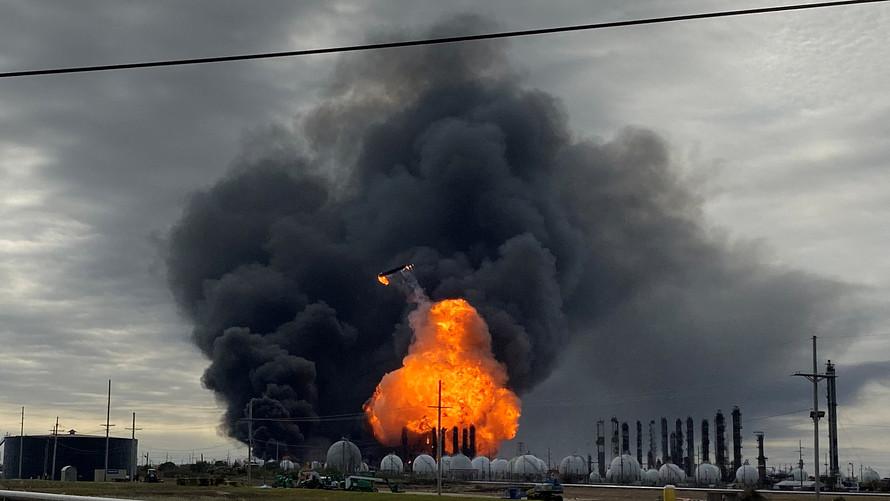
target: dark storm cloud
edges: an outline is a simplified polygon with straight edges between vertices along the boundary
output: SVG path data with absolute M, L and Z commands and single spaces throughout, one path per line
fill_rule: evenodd
M 609 381 L 611 391 L 628 394 L 664 380 L 680 386 L 703 376 L 726 387 L 752 388 L 802 350 L 790 344 L 825 326 L 849 290 L 839 283 L 763 264 L 756 251 L 720 240 L 705 229 L 698 199 L 675 174 L 666 143 L 651 131 L 629 128 L 604 143 L 575 139 L 568 129 L 565 111 L 555 97 L 522 85 L 497 42 L 369 53 L 343 57 L 323 102 L 303 117 L 291 140 L 276 130 L 274 138 L 258 144 L 290 146 L 251 149 L 234 171 L 207 191 L 196 193 L 170 235 L 169 282 L 183 310 L 195 321 L 194 340 L 212 361 L 203 381 L 227 404 L 226 429 L 242 441 L 247 433 L 239 422 L 249 402 L 271 416 L 304 418 L 358 412 L 383 374 L 397 366 L 407 344 L 404 301 L 395 290 L 380 289 L 372 278 L 378 270 L 406 261 L 415 263 L 417 278 L 434 299 L 463 296 L 478 307 L 491 328 L 496 357 L 507 366 L 511 387 L 524 394 L 549 377 L 569 347 L 575 354 L 559 372 L 581 376 L 563 391 L 589 391 L 589 380 Z M 360 419 L 346 424 L 309 422 L 276 431 L 278 439 L 294 445 L 311 436 L 365 435 Z M 475 17 L 461 17 L 434 28 L 433 34 L 485 30 L 486 24 Z

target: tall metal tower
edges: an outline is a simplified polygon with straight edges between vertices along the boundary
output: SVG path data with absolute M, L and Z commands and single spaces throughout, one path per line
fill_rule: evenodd
M 703 419 L 701 425 L 701 459 L 702 463 L 708 463 L 709 461 L 710 435 L 709 437 L 709 423 L 707 419 Z
M 649 446 L 647 458 L 647 468 L 652 469 L 656 467 L 656 446 L 655 429 L 654 431 L 655 424 L 655 420 L 650 420 L 649 425 Z
M 760 485 L 766 485 L 766 458 L 764 454 L 764 433 L 756 430 L 755 434 L 757 442 L 758 451 L 758 455 L 757 459 L 758 463 L 758 472 Z
M 829 450 L 829 474 L 832 485 L 838 485 L 840 478 L 838 445 L 837 424 L 837 403 L 836 380 L 836 373 L 834 364 L 829 360 L 826 366 L 827 394 L 828 416 Z
M 716 466 L 720 469 L 722 478 L 727 479 L 725 431 L 726 426 L 725 422 L 725 418 L 721 410 L 718 409 L 715 418 L 715 454 Z
M 662 416 L 660 425 L 661 425 L 662 454 L 662 462 L 663 464 L 668 462 L 670 454 L 668 443 L 669 438 L 668 431 L 668 423 L 666 418 Z
M 599 419 L 596 423 L 596 432 L 597 436 L 596 441 L 597 451 L 598 471 L 602 479 L 605 479 L 606 470 L 605 463 L 605 448 L 604 425 L 604 421 Z
M 611 417 L 612 431 L 612 439 L 611 443 L 612 447 L 612 458 L 618 457 L 620 456 L 619 433 L 619 423 L 616 417 Z
M 732 413 L 733 452 L 733 469 L 739 468 L 742 464 L 742 437 L 741 432 L 742 428 L 741 423 L 741 413 L 738 406 L 734 406 Z
M 686 449 L 686 472 L 687 476 L 692 477 L 694 468 L 695 457 L 694 450 L 695 452 L 694 439 L 694 423 L 692 417 L 687 417 L 686 424 L 686 440 L 687 444 Z
M 636 423 L 636 444 L 637 460 L 640 465 L 644 464 L 643 463 L 642 456 L 642 425 L 641 421 L 637 420 Z
M 623 454 L 629 454 L 630 451 L 629 446 L 630 448 L 629 426 L 627 422 L 623 422 L 621 425 L 621 439 L 622 437 L 621 452 Z
M 676 451 L 676 456 L 673 460 L 674 464 L 685 470 L 684 464 L 683 443 L 683 425 L 681 419 L 677 418 L 675 422 Z

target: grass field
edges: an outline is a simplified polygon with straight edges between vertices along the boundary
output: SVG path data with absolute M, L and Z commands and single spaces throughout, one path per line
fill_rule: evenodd
M 101 483 L 87 482 L 69 483 L 31 480 L 25 481 L 8 480 L 0 482 L 0 490 L 23 490 L 59 494 L 123 498 L 157 501 L 219 501 L 223 499 L 235 501 L 289 500 L 300 501 L 434 501 L 439 498 L 429 491 L 429 486 L 419 488 L 407 493 L 397 494 L 387 492 L 369 493 L 300 489 L 260 489 L 253 487 L 232 487 L 228 486 L 206 487 L 179 486 L 172 482 L 155 484 L 137 483 Z M 592 487 L 567 487 L 565 495 L 566 500 L 593 501 L 660 500 L 660 490 L 620 490 Z M 491 501 L 500 494 L 500 489 L 471 485 L 450 484 L 446 496 L 466 501 Z M 813 499 L 813 495 L 777 494 L 767 494 L 766 499 L 773 501 L 804 501 Z M 678 490 L 678 499 L 705 500 L 707 496 L 704 492 Z M 862 497 L 846 495 L 845 500 L 890 501 L 890 496 Z M 837 495 L 823 495 L 822 500 L 833 501 Z

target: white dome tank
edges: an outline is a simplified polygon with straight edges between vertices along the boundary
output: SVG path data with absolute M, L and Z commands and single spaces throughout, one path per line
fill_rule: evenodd
M 874 469 L 870 468 L 866 468 L 863 472 L 861 482 L 864 483 L 871 483 L 880 481 L 881 477 Z
M 661 485 L 666 485 L 671 484 L 675 485 L 685 481 L 685 473 L 676 465 L 672 463 L 666 463 L 661 466 L 658 475 L 659 475 L 658 482 Z
M 624 454 L 613 459 L 609 467 L 607 474 L 607 481 L 615 483 L 628 484 L 640 480 L 641 467 L 635 458 L 629 454 Z
M 585 459 L 578 455 L 571 455 L 562 459 L 558 467 L 559 474 L 563 482 L 576 481 L 587 476 L 587 463 Z
M 476 456 L 472 461 L 472 465 L 476 473 L 476 480 L 489 480 L 490 472 L 491 461 L 487 457 L 483 456 Z
M 491 473 L 491 480 L 504 480 L 508 477 L 510 464 L 506 459 L 500 458 L 496 458 L 491 461 L 491 465 L 490 467 Z
M 447 475 L 450 470 L 451 464 L 451 456 L 447 455 L 442 455 L 440 462 L 441 462 L 441 470 L 443 476 Z
M 324 469 L 324 464 L 318 461 L 312 461 L 310 464 L 310 469 L 314 471 L 319 471 L 323 469 Z
M 790 476 L 791 480 L 798 481 L 798 482 L 807 481 L 809 477 L 808 472 L 799 468 L 791 469 Z
M 756 486 L 759 481 L 759 474 L 757 468 L 748 464 L 744 464 L 736 470 L 735 482 L 746 487 Z
M 437 471 L 437 467 L 435 459 L 429 455 L 425 454 L 421 454 L 415 458 L 412 464 L 412 472 L 417 475 L 422 476 L 435 476 Z
M 602 479 L 598 471 L 593 471 L 589 474 L 588 478 L 588 482 L 592 484 L 601 483 Z
M 279 464 L 279 468 L 284 471 L 287 472 L 293 471 L 295 469 L 295 465 L 292 461 L 288 460 L 282 460 Z
M 643 485 L 650 486 L 656 486 L 659 481 L 659 471 L 653 468 L 651 468 L 646 470 L 641 473 L 641 480 Z
M 696 467 L 694 474 L 696 484 L 704 486 L 715 485 L 720 483 L 721 477 L 719 468 L 715 465 L 708 463 L 704 463 Z
M 362 457 L 359 448 L 353 443 L 347 440 L 341 440 L 331 445 L 327 452 L 326 459 L 326 464 L 328 468 L 344 473 L 352 473 L 359 471 L 362 466 Z
M 397 455 L 393 454 L 389 454 L 381 460 L 380 467 L 380 471 L 383 472 L 393 474 L 399 474 L 403 473 L 404 469 L 404 465 L 401 459 Z
M 512 479 L 534 480 L 538 480 L 542 478 L 544 473 L 541 460 L 531 454 L 526 454 L 512 459 L 509 464 L 509 474 Z
M 455 479 L 468 480 L 475 478 L 476 472 L 472 464 L 472 462 L 466 455 L 459 453 L 451 457 L 450 470 L 450 477 Z

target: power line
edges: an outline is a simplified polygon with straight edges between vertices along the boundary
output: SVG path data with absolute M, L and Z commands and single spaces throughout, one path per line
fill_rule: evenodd
M 634 26 L 734 16 L 782 12 L 883 2 L 889 0 L 840 0 L 826 2 L 723 11 L 586 24 L 448 37 L 421 39 L 290 51 L 255 53 L 212 57 L 168 60 L 100 65 L 54 68 L 6 72 L 0 73 L 0 78 L 94 72 L 116 70 L 201 64 L 337 53 L 362 51 L 475 41 L 593 30 L 598 29 Z

